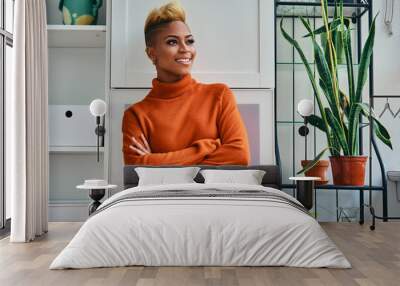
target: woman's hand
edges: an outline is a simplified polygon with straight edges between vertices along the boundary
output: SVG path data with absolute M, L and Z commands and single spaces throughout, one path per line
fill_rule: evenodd
M 152 153 L 149 145 L 146 139 L 142 133 L 141 136 L 140 136 L 143 143 L 142 145 L 138 140 L 136 140 L 133 136 L 132 139 L 132 144 L 128 146 L 130 148 L 140 155 L 144 155 Z

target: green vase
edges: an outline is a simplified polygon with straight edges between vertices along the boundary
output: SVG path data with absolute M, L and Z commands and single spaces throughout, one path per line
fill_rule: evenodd
M 63 14 L 63 24 L 68 25 L 96 25 L 97 21 L 98 11 L 102 4 L 102 0 L 60 0 L 59 5 L 59 9 Z

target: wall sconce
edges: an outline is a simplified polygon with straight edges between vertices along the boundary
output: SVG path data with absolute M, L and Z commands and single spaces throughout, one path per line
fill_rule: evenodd
M 97 135 L 97 162 L 99 162 L 99 145 L 100 135 L 102 138 L 103 143 L 102 146 L 104 146 L 104 141 L 105 129 L 104 125 L 105 121 L 105 117 L 104 116 L 106 112 L 107 106 L 105 101 L 100 99 L 96 99 L 91 102 L 91 103 L 89 108 L 92 115 L 96 117 L 96 124 L 97 126 L 95 130 L 95 134 Z M 102 116 L 103 118 L 103 123 L 104 124 L 100 125 L 101 119 Z
M 299 133 L 300 135 L 305 137 L 305 160 L 307 160 L 307 135 L 309 134 L 309 130 L 307 126 L 308 123 L 307 118 L 311 115 L 313 114 L 314 105 L 312 100 L 304 99 L 298 103 L 297 110 L 299 114 L 303 117 L 304 121 L 304 125 L 299 128 Z

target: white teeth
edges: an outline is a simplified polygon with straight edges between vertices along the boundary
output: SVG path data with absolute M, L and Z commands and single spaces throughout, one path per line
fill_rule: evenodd
M 180 63 L 187 64 L 191 62 L 191 59 L 177 59 L 176 61 Z

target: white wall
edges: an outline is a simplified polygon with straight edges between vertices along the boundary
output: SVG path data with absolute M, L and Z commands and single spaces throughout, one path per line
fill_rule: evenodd
M 255 0 L 247 1 L 245 6 L 241 0 L 206 1 L 184 0 L 182 4 L 187 12 L 188 23 L 196 40 L 197 57 L 192 74 L 199 82 L 223 82 L 233 88 L 236 95 L 247 100 L 263 91 L 265 96 L 257 102 L 260 106 L 265 103 L 270 107 L 274 107 L 269 98 L 273 93 L 274 83 L 274 34 L 273 1 L 267 0 Z M 145 18 L 150 9 L 166 2 L 161 0 L 154 0 L 143 3 L 137 0 L 112 1 L 111 31 L 111 39 L 110 88 L 108 96 L 111 108 L 108 117 L 110 133 L 108 154 L 110 158 L 109 163 L 109 181 L 116 184 L 121 185 L 123 164 L 122 160 L 121 131 L 122 110 L 125 104 L 132 104 L 140 100 L 148 92 L 142 88 L 151 86 L 151 80 L 155 75 L 155 70 L 146 56 L 143 29 Z M 273 150 L 274 142 L 273 136 L 265 136 L 269 144 L 265 144 L 263 134 L 260 140 L 261 152 L 266 154 Z M 260 122 L 269 125 L 265 130 L 273 130 L 273 110 L 265 116 L 261 115 Z M 261 154 L 259 162 L 266 163 L 273 163 L 273 156 L 269 156 L 267 161 Z M 245 90 L 234 89 L 247 87 Z M 260 133 L 267 134 L 263 132 L 261 127 Z
M 243 0 L 204 0 L 200 1 L 188 0 L 181 0 L 187 15 L 187 21 L 196 41 L 197 54 L 192 73 L 195 78 L 203 82 L 224 82 L 231 87 L 264 88 L 273 88 L 274 84 L 273 5 L 273 1 L 267 0 L 247 0 L 245 6 Z M 111 87 L 116 88 L 124 88 L 151 87 L 151 81 L 155 74 L 154 69 L 146 55 L 143 31 L 144 22 L 149 11 L 153 8 L 166 3 L 162 0 L 149 0 L 145 1 L 129 0 L 112 1 L 112 21 L 111 30 L 112 34 L 111 53 Z
M 377 22 L 377 27 L 375 47 L 375 94 L 400 94 L 400 60 L 398 56 L 400 45 L 400 0 L 395 0 L 395 12 L 393 24 L 393 36 L 389 37 L 385 31 L 383 20 L 384 11 L 381 11 Z M 68 92 L 68 83 L 55 84 L 62 79 L 62 73 L 68 73 L 70 82 L 75 83 L 85 71 L 81 69 L 74 70 L 72 63 L 66 60 L 77 52 L 76 58 L 85 59 L 93 69 L 94 74 L 86 78 L 82 86 L 84 90 L 87 83 L 92 86 L 91 80 L 92 76 L 99 80 L 102 73 L 101 64 L 104 59 L 101 55 L 104 51 L 93 49 L 91 53 L 84 51 L 68 50 L 60 57 L 61 50 L 50 51 L 50 56 L 54 59 L 50 65 L 54 73 L 58 73 L 57 77 L 53 75 L 54 79 L 52 84 L 49 88 L 49 100 L 62 104 L 84 104 L 80 101 L 88 102 L 97 92 L 97 87 L 89 90 L 96 91 L 92 93 L 77 91 L 72 94 Z M 394 119 L 385 117 L 381 118 L 392 133 L 395 152 L 389 152 L 384 146 L 381 149 L 387 170 L 400 169 L 399 163 L 400 133 L 397 128 L 400 118 Z M 335 193 L 327 191 L 319 191 L 318 195 L 319 213 L 321 220 L 336 220 Z M 292 133 L 291 128 L 282 128 L 278 130 L 280 138 L 281 155 L 283 160 L 291 160 L 292 145 L 290 145 Z M 296 75 L 296 87 L 297 93 L 296 102 L 302 98 L 310 96 L 310 87 L 306 78 L 301 73 Z M 350 191 L 340 191 L 340 206 L 350 207 L 358 207 L 358 193 Z M 281 68 L 277 74 L 286 79 L 278 85 L 279 92 L 286 91 L 287 95 L 291 92 L 290 86 L 284 83 L 291 80 L 291 73 L 289 69 Z M 395 200 L 393 186 L 389 184 L 389 210 L 390 214 L 400 215 L 400 204 Z M 292 107 L 284 104 L 289 100 L 281 96 L 278 100 L 278 105 L 288 107 L 288 111 L 284 109 L 278 114 L 278 120 L 284 121 Z M 278 45 L 278 55 L 284 59 L 291 56 L 291 49 L 283 49 Z M 385 1 L 374 1 L 374 13 L 378 12 L 383 7 Z M 296 146 L 297 154 L 301 155 L 305 144 L 300 140 Z M 385 101 L 378 99 L 376 103 L 376 110 L 379 114 Z M 390 101 L 396 112 L 400 107 L 400 99 Z M 68 199 L 63 195 L 70 191 L 60 191 L 52 198 Z M 380 183 L 379 171 L 374 169 L 374 183 Z M 54 24 L 61 22 L 57 16 L 52 15 L 48 20 Z M 375 204 L 379 207 L 381 203 L 380 193 L 374 197 Z M 109 153 L 121 151 L 121 146 L 113 146 Z M 285 178 L 291 175 L 291 170 L 284 170 L 284 181 L 288 182 Z M 317 134 L 317 144 L 323 144 L 323 138 Z M 48 0 L 48 8 L 59 3 Z M 114 90 L 110 89 L 109 94 L 111 105 Z M 303 158 L 299 157 L 296 161 L 296 170 L 298 170 L 298 162 Z M 62 66 L 61 62 L 65 62 L 67 68 L 63 71 Z M 81 194 L 77 195 L 74 199 L 84 199 Z M 110 76 L 108 70 L 105 75 L 106 82 Z M 310 154 L 313 149 L 313 144 L 309 144 Z M 59 171 L 66 166 L 59 164 Z M 62 162 L 54 160 L 53 165 Z M 305 31 L 298 29 L 299 35 Z M 100 22 L 106 22 L 104 17 Z M 102 88 L 98 87 L 99 94 Z M 258 30 L 251 32 L 257 34 Z M 267 56 L 273 57 L 273 53 Z M 301 65 L 296 69 L 302 69 Z M 314 140 L 311 135 L 310 141 Z M 57 58 L 58 63 L 54 64 Z M 107 118 L 111 121 L 114 118 Z M 254 34 L 252 38 L 257 38 Z M 300 26 L 296 24 L 297 29 Z M 366 203 L 368 198 L 366 195 Z
M 390 36 L 387 32 L 386 26 L 384 23 L 385 9 L 384 11 L 386 1 L 378 1 L 374 0 L 374 14 L 379 13 L 377 20 L 376 28 L 375 53 L 374 57 L 375 63 L 374 69 L 375 81 L 375 94 L 394 95 L 400 95 L 400 59 L 399 55 L 400 45 L 400 0 L 394 0 L 393 26 L 393 35 Z

